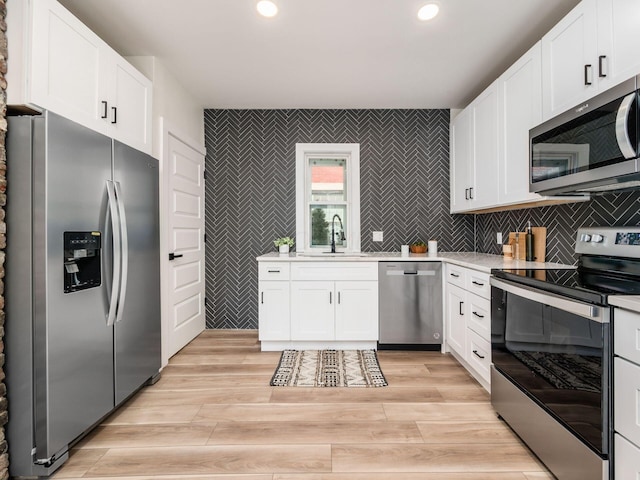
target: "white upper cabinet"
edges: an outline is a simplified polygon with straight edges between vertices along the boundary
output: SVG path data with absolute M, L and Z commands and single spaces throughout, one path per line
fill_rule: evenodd
M 615 85 L 635 75 L 640 73 L 640 56 L 637 48 L 640 43 L 640 3 L 636 0 L 597 0 L 598 27 L 598 65 L 599 85 L 600 89 L 605 89 Z
M 595 94 L 597 90 L 598 75 L 597 70 L 597 23 L 596 0 L 583 0 L 542 38 L 543 108 L 543 120 L 553 117 Z
M 472 120 L 472 112 L 469 107 L 458 114 L 451 124 L 451 163 L 450 179 L 451 184 L 450 188 L 451 208 L 452 213 L 464 210 L 468 207 L 469 195 L 469 189 L 474 179 L 473 131 Z
M 539 195 L 529 192 L 529 130 L 541 122 L 542 110 L 541 47 L 539 42 L 510 67 L 498 80 L 499 113 L 498 117 L 499 131 L 499 185 L 498 198 L 500 203 L 507 204 L 542 199 Z
M 50 110 L 147 153 L 151 152 L 151 111 L 152 83 L 55 0 L 25 0 L 8 6 L 8 43 L 12 60 L 12 68 L 8 78 L 8 105 L 23 105 L 39 110 L 43 109 Z
M 640 73 L 640 57 L 637 53 L 637 46 L 640 41 L 640 3 L 636 0 L 583 0 L 546 35 L 542 38 L 543 106 L 543 121 L 553 117 L 573 107 L 595 95 L 635 75 Z
M 495 81 L 453 120 L 451 128 L 451 213 L 470 211 L 486 207 L 497 203 L 498 133 L 498 105 L 497 85 Z

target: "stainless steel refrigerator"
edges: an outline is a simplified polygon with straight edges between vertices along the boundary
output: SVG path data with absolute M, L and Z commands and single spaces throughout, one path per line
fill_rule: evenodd
M 152 157 L 50 112 L 37 116 L 9 117 L 7 144 L 7 232 L 5 349 L 9 419 L 7 427 L 11 476 L 48 476 L 66 460 L 71 445 L 145 383 L 156 379 L 161 365 L 159 259 L 158 162 Z

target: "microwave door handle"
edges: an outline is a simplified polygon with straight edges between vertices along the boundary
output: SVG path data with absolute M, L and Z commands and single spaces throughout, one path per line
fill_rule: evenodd
M 633 92 L 625 97 L 622 101 L 617 113 L 616 120 L 616 136 L 619 147 L 625 159 L 632 159 L 637 157 L 635 147 L 630 141 L 628 129 L 629 116 L 631 112 L 633 103 L 636 100 L 637 92 Z

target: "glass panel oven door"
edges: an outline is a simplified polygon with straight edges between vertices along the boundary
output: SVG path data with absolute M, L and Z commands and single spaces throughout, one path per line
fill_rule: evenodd
M 609 363 L 609 310 L 605 307 L 591 305 L 500 280 L 492 280 L 492 358 L 495 368 L 577 436 L 594 451 L 603 456 L 608 454 Z

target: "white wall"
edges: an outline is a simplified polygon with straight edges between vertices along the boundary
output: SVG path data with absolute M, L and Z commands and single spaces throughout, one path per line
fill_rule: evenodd
M 146 56 L 131 56 L 125 58 L 153 82 L 153 142 L 152 153 L 156 158 L 160 158 L 162 154 L 162 141 L 163 135 L 160 118 L 164 118 L 165 123 L 175 127 L 183 137 L 204 148 L 204 114 L 202 105 L 181 85 L 158 57 Z

